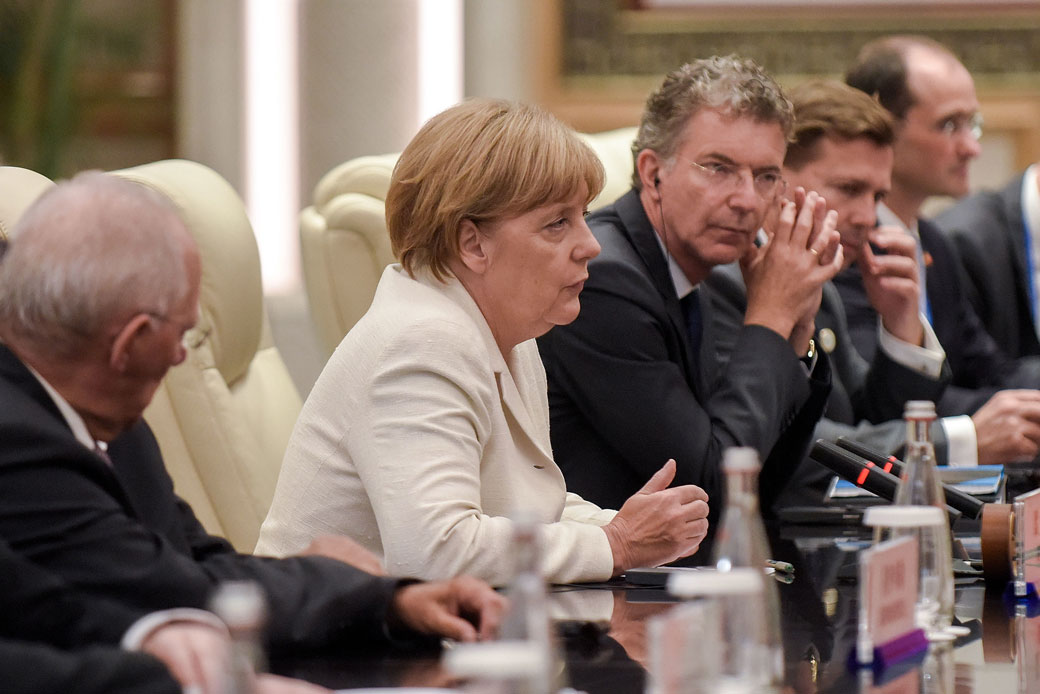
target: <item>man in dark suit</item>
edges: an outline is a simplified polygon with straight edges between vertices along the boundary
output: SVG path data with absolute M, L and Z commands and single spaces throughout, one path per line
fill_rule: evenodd
M 465 578 L 443 583 L 408 583 L 369 575 L 333 558 L 316 556 L 273 559 L 237 554 L 225 540 L 206 534 L 188 505 L 175 496 L 157 445 L 141 415 L 168 368 L 184 359 L 183 337 L 196 321 L 200 274 L 199 252 L 174 208 L 163 197 L 139 185 L 95 172 L 61 183 L 43 195 L 21 218 L 0 266 L 0 492 L 0 534 L 16 552 L 85 593 L 142 611 L 181 607 L 205 608 L 215 586 L 226 580 L 255 580 L 269 598 L 267 644 L 277 650 L 325 644 L 346 639 L 379 639 L 391 634 L 441 634 L 470 641 L 493 629 L 503 606 L 500 598 L 483 583 Z
M 538 339 L 547 372 L 553 451 L 571 490 L 608 508 L 638 491 L 668 457 L 677 459 L 676 484 L 697 484 L 709 493 L 714 518 L 722 505 L 721 455 L 730 446 L 753 446 L 764 461 L 760 481 L 763 508 L 768 510 L 804 452 L 826 401 L 830 378 L 827 358 L 810 349 L 820 287 L 835 274 L 841 262 L 837 233 L 814 193 L 799 207 L 783 200 L 781 167 L 791 124 L 790 105 L 777 84 L 752 61 L 733 57 L 699 60 L 670 73 L 648 102 L 634 146 L 633 190 L 587 220 L 603 251 L 590 264 L 577 320 Z M 744 260 L 751 300 L 727 368 L 718 365 L 712 326 L 712 306 L 699 286 L 713 266 Z M 768 212 L 778 215 L 777 234 L 761 249 L 752 242 Z
M 1006 355 L 1012 358 L 1040 354 L 1038 335 L 1037 264 L 1034 260 L 1040 231 L 1040 167 L 1035 164 L 998 191 L 981 191 L 963 199 L 937 216 L 934 221 L 952 240 L 966 273 L 965 289 L 972 306 L 987 330 Z
M 216 692 L 228 644 L 226 630 L 212 614 L 184 609 L 148 614 L 115 601 L 88 595 L 13 552 L 6 543 L 0 541 L 0 632 L 0 671 L 3 675 L 3 691 L 8 694 L 69 691 L 104 694 L 144 694 L 148 692 L 183 692 L 182 685 L 201 684 Z M 257 681 L 258 694 L 318 694 L 327 690 L 304 683 L 263 674 Z
M 912 36 L 892 36 L 865 45 L 845 78 L 848 84 L 878 98 L 897 120 L 891 190 L 877 211 L 881 223 L 901 228 L 917 242 L 919 272 L 925 279 L 921 310 L 929 319 L 947 355 L 954 379 L 936 406 L 941 416 L 970 415 L 956 435 L 960 464 L 1001 463 L 1034 459 L 1040 445 L 1040 360 L 1009 360 L 988 335 L 967 299 L 962 283 L 962 271 L 954 249 L 939 229 L 919 216 L 921 206 L 930 195 L 964 196 L 968 190 L 968 163 L 979 154 L 979 108 L 971 75 L 949 50 L 928 38 Z M 876 350 L 878 317 L 866 295 L 858 266 L 841 273 L 835 280 L 844 302 L 851 332 L 858 350 L 869 360 Z
M 832 283 L 825 284 L 816 322 L 816 345 L 831 356 L 833 384 L 824 419 L 816 427 L 817 438 L 834 439 L 841 435 L 856 439 L 886 453 L 895 453 L 904 445 L 907 431 L 901 418 L 906 400 L 937 400 L 950 377 L 937 338 L 919 312 L 919 285 L 913 240 L 900 230 L 876 226 L 875 206 L 891 186 L 893 123 L 888 112 L 867 95 L 839 82 L 808 82 L 788 92 L 794 107 L 794 135 L 785 157 L 783 172 L 788 185 L 818 192 L 838 214 L 837 226 L 840 233 L 845 267 L 857 260 L 866 268 L 865 283 L 871 303 L 881 314 L 882 347 L 868 365 L 852 344 L 841 299 Z M 715 270 L 706 281 L 721 301 L 715 312 L 719 336 L 735 335 L 740 328 L 747 298 L 739 267 L 730 265 Z M 800 468 L 798 491 L 805 493 L 815 488 L 817 501 L 832 474 L 808 459 Z M 934 438 L 939 456 L 945 455 L 946 439 L 942 426 L 936 426 Z

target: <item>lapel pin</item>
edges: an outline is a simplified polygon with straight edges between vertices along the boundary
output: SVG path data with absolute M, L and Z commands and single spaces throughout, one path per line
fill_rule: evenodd
M 819 331 L 819 337 L 818 337 L 821 349 L 829 354 L 832 353 L 835 348 L 837 343 L 836 336 L 832 329 L 828 328 L 824 328 Z

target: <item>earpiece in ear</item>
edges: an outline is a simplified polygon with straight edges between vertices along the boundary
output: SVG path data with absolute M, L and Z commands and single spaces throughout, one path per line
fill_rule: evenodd
M 659 186 L 660 182 L 659 176 L 655 176 L 654 181 L 654 185 L 655 189 Z

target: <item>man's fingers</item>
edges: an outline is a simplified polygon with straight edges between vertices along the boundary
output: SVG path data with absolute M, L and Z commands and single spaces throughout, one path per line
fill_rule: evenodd
M 1015 414 L 1031 422 L 1040 423 L 1040 400 L 1027 399 L 1011 405 Z
M 870 231 L 867 237 L 871 243 L 889 255 L 900 255 L 916 259 L 917 247 L 915 239 L 900 228 L 891 226 L 881 226 Z
M 461 642 L 474 642 L 478 640 L 478 634 L 476 629 L 470 622 L 447 611 L 442 608 L 431 615 L 427 625 L 432 632 Z
M 865 256 L 864 275 L 872 277 L 885 276 L 898 276 L 917 279 L 918 269 L 916 259 L 898 255 L 876 255 L 871 252 L 870 256 Z
M 799 248 L 808 248 L 810 236 L 816 225 L 817 206 L 820 200 L 820 196 L 814 191 L 807 193 L 805 202 L 799 211 L 790 235 L 791 244 Z
M 791 237 L 792 231 L 797 218 L 797 209 L 795 203 L 791 201 L 787 201 L 783 205 L 780 211 L 778 222 L 772 241 L 782 243 L 788 241 Z
M 462 576 L 453 580 L 454 587 L 462 614 L 475 616 L 478 626 L 480 639 L 490 639 L 496 636 L 503 617 L 509 606 L 508 600 L 500 594 L 494 591 L 481 581 L 469 576 Z

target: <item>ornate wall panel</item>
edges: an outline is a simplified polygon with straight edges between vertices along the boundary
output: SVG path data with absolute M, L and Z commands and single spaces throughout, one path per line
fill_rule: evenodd
M 539 95 L 544 104 L 581 130 L 598 130 L 636 122 L 646 95 L 667 71 L 689 60 L 714 54 L 737 53 L 754 58 L 787 86 L 815 76 L 839 78 L 865 42 L 890 33 L 920 33 L 949 45 L 975 76 L 989 134 L 1012 138 L 1018 166 L 1040 159 L 1040 2 L 937 3 L 933 2 L 844 3 L 833 0 L 821 3 L 732 2 L 684 9 L 649 9 L 637 0 L 540 0 L 538 23 L 545 45 L 538 69 Z

